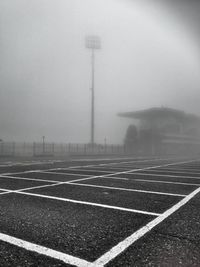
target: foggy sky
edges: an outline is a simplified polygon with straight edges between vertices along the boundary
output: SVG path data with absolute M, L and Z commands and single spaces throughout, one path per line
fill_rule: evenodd
M 95 34 L 101 37 L 102 49 L 96 52 L 95 77 L 95 122 L 96 126 L 95 135 L 96 142 L 103 143 L 106 136 L 108 143 L 122 143 L 127 126 L 133 121 L 116 116 L 118 112 L 132 111 L 157 106 L 166 106 L 200 114 L 200 98 L 199 23 L 200 1 L 188 0 L 161 1 L 153 0 L 67 0 L 0 0 L 0 138 L 6 141 L 40 141 L 44 134 L 47 141 L 70 142 L 90 142 L 90 116 L 91 86 L 90 51 L 86 49 L 84 43 L 86 35 Z

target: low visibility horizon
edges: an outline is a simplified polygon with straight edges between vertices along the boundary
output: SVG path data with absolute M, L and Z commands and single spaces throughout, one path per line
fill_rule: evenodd
M 0 139 L 7 141 L 41 141 L 44 135 L 49 142 L 90 142 L 91 82 L 91 51 L 85 47 L 85 36 L 95 34 L 101 38 L 101 49 L 95 52 L 95 143 L 104 143 L 105 137 L 108 143 L 122 143 L 128 126 L 133 120 L 117 117 L 118 113 L 163 106 L 180 110 L 200 116 L 200 99 L 199 22 L 200 2 L 196 0 L 178 0 L 172 1 L 140 0 L 62 0 L 58 1 L 52 0 L 2 0 L 0 4 L 1 59 L 0 74 Z

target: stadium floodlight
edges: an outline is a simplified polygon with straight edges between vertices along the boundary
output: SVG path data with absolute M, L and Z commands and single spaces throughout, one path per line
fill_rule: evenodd
M 94 51 L 101 48 L 101 42 L 100 37 L 99 37 L 95 35 L 89 35 L 91 36 L 86 36 L 85 43 L 86 48 L 90 49 L 91 51 L 91 145 L 94 145 L 94 130 L 95 126 L 94 119 L 95 119 L 94 112 L 94 102 L 95 104 L 94 97 L 94 83 L 95 65 L 95 55 Z
M 89 35 L 91 36 L 86 36 L 86 48 L 93 49 L 99 49 L 101 48 L 101 44 L 100 37 L 95 35 Z

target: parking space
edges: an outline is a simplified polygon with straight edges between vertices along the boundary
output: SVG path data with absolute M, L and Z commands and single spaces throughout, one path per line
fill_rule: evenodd
M 151 169 L 153 170 L 144 170 L 140 172 L 146 174 L 144 173 L 156 174 L 167 175 L 171 176 L 170 175 L 182 176 L 191 177 L 189 176 L 194 177 L 199 177 L 200 175 L 200 174 L 192 172 L 187 173 L 183 171 L 169 170 L 155 169 L 157 170 Z
M 83 159 L 72 161 L 56 161 L 13 166 L 0 166 L 0 200 L 0 225 L 1 229 L 0 238 L 0 248 L 9 247 L 10 254 L 19 250 L 25 262 L 20 262 L 21 266 L 29 266 L 34 260 L 37 267 L 47 258 L 48 266 L 132 266 L 133 261 L 129 249 L 134 256 L 139 249 L 137 244 L 143 245 L 142 240 L 151 235 L 153 227 L 159 230 L 159 235 L 164 233 L 168 235 L 177 233 L 172 226 L 174 222 L 172 218 L 175 214 L 178 221 L 186 222 L 184 216 L 195 214 L 192 207 L 189 213 L 180 211 L 186 204 L 198 196 L 200 189 L 200 162 L 196 160 L 179 159 L 139 158 L 101 159 Z M 153 239 L 164 243 L 164 239 L 158 236 L 150 239 L 151 243 Z M 27 250 L 32 252 L 27 257 Z M 36 261 L 35 257 L 36 254 L 40 255 Z M 141 253 L 146 261 L 145 254 Z M 194 205 L 199 205 L 197 200 Z M 188 234 L 193 231 L 189 229 Z M 196 214 L 196 219 L 200 215 Z M 165 229 L 168 222 L 167 231 Z M 7 262 L 11 264 L 11 259 Z M 189 238 L 186 234 L 185 239 Z M 22 252 L 24 247 L 26 251 Z
M 63 262 L 63 261 L 48 257 L 40 254 L 36 252 L 33 252 L 29 250 L 27 250 L 16 245 L 13 245 L 7 242 L 0 241 L 0 266 L 7 266 L 12 267 L 17 266 L 21 267 L 21 266 L 25 267 L 29 266 L 46 267 L 51 267 L 49 266 L 58 267 L 74 267 L 71 265 Z
M 90 180 L 82 181 L 81 184 L 90 185 L 103 186 L 113 188 L 132 190 L 141 190 L 154 193 L 162 193 L 168 195 L 175 195 L 186 194 L 190 193 L 198 187 L 198 185 L 192 185 L 188 187 L 188 185 L 180 184 L 174 184 L 154 183 L 148 183 L 145 181 L 138 180 L 136 181 L 133 179 L 125 180 L 117 179 L 110 177 L 106 177 L 102 179 L 102 178 Z
M 0 207 L 1 211 L 0 222 L 1 229 L 4 229 L 3 233 L 49 248 L 58 250 L 65 253 L 91 261 L 95 260 L 113 246 L 144 225 L 152 219 L 150 215 L 129 213 L 112 209 L 108 210 L 100 207 L 97 207 L 47 199 L 43 199 L 31 196 L 15 194 L 2 196 Z M 13 213 L 16 214 L 13 218 Z
M 45 172 L 30 172 L 14 174 L 14 176 L 12 175 L 6 175 L 9 176 L 23 178 L 28 178 L 36 180 L 43 179 L 41 180 L 53 181 L 51 182 L 55 181 L 55 182 L 59 181 L 61 182 L 74 180 L 82 178 L 84 177 L 82 175 L 77 174 L 59 173 L 55 173 L 49 172 L 43 171 Z M 86 175 L 85 177 L 89 177 L 92 175 Z
M 139 181 L 144 181 L 147 183 L 151 183 L 149 182 L 156 183 L 163 183 L 168 184 L 166 183 L 179 184 L 186 183 L 187 185 L 192 184 L 190 185 L 195 185 L 199 186 L 200 185 L 200 181 L 199 177 L 185 177 L 173 175 L 168 176 L 168 175 L 153 174 L 147 173 L 142 173 L 138 172 L 136 173 L 118 174 L 115 175 L 116 180 L 117 179 L 125 179 Z M 113 177 L 115 177 L 114 176 L 110 176 L 110 178 Z
M 4 177 L 0 177 L 0 185 L 1 189 L 16 190 L 27 188 L 30 188 L 40 186 L 47 185 L 51 183 L 40 181 L 28 180 L 13 178 Z
M 54 170 L 50 172 L 57 173 L 61 173 L 72 174 L 76 174 L 86 176 L 96 176 L 109 174 L 116 173 L 113 171 L 109 171 L 99 170 L 83 169 L 84 168 L 78 169 L 79 168 L 75 169 L 74 168 L 72 169 L 56 170 Z
M 174 204 L 184 196 L 170 196 L 167 194 L 156 194 L 149 192 L 150 193 L 143 195 L 147 192 L 139 192 L 119 190 L 109 188 L 102 188 L 90 187 L 81 185 L 73 184 L 62 184 L 60 185 L 52 186 L 29 190 L 28 193 L 40 195 L 44 195 L 52 197 L 68 199 L 69 202 L 71 199 L 77 201 L 89 203 L 91 205 L 102 205 L 116 209 L 126 209 L 131 212 L 132 210 L 142 212 L 153 213 L 158 214 L 165 211 L 169 207 Z
M 199 193 L 191 201 L 174 213 L 154 229 L 149 232 L 136 242 L 131 245 L 124 253 L 118 255 L 114 260 L 109 262 L 106 266 L 112 267 L 129 266 L 199 266 L 200 260 L 200 234 L 199 229 L 200 213 L 199 209 L 200 201 Z

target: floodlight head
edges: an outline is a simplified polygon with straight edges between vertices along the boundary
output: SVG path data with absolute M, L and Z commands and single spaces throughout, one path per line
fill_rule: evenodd
M 85 41 L 86 48 L 93 49 L 99 49 L 101 48 L 101 44 L 100 37 L 95 35 L 89 35 L 91 36 L 86 36 L 86 43 Z

